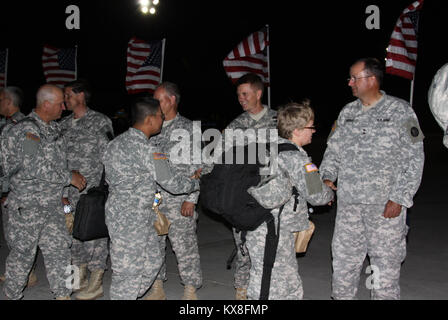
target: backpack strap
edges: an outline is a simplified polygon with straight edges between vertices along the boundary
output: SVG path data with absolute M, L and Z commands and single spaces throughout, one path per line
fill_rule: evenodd
M 273 266 L 275 262 L 276 255 L 279 241 L 280 234 L 280 230 L 281 214 L 285 205 L 282 205 L 279 210 L 278 218 L 277 231 L 275 225 L 275 220 L 273 215 L 271 214 L 272 218 L 266 222 L 268 231 L 266 235 L 264 256 L 263 263 L 263 269 L 261 285 L 260 296 L 259 300 L 268 300 Z

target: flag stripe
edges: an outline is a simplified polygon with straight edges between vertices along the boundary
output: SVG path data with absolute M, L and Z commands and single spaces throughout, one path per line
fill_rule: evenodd
M 127 70 L 125 84 L 127 90 L 129 94 L 144 92 L 148 92 L 152 93 L 161 81 L 161 68 L 162 42 L 161 40 L 150 43 L 133 37 L 128 43 L 127 56 Z
M 397 21 L 391 36 L 386 56 L 386 73 L 397 75 L 412 80 L 414 76 L 417 57 L 418 46 L 417 37 L 417 25 L 414 25 L 410 15 L 417 15 L 412 17 L 418 19 L 419 10 L 421 10 L 423 5 L 423 0 L 419 0 L 414 2 L 405 9 L 400 16 Z
M 228 77 L 234 82 L 242 76 L 250 72 L 258 74 L 262 79 L 264 84 L 269 86 L 268 63 L 265 48 L 268 46 L 267 31 L 264 27 L 262 30 L 253 33 L 243 40 L 233 49 L 230 52 L 223 61 L 223 67 Z
M 42 62 L 43 72 L 47 83 L 53 84 L 59 86 L 63 86 L 65 83 L 76 80 L 76 48 L 58 48 L 47 45 L 43 46 Z

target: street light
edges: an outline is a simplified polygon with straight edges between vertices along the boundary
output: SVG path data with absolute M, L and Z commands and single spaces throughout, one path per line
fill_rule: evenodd
M 156 11 L 155 6 L 159 4 L 160 1 L 158 0 L 139 0 L 138 3 L 139 3 L 141 12 L 146 15 L 148 12 L 153 15 Z

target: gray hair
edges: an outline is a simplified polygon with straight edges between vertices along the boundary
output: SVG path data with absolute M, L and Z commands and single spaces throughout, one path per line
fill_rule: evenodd
M 62 90 L 56 86 L 47 84 L 42 86 L 38 89 L 38 91 L 36 96 L 37 104 L 38 105 L 40 105 L 47 101 L 54 103 L 55 97 L 56 99 L 55 89 Z
M 24 95 L 22 90 L 18 87 L 13 86 L 9 86 L 2 89 L 2 93 L 3 91 L 12 101 L 13 105 L 19 108 L 21 108 L 23 104 L 23 99 Z
M 160 88 L 166 89 L 165 90 L 165 92 L 170 96 L 174 96 L 176 100 L 176 103 L 179 104 L 180 102 L 181 94 L 180 96 L 180 91 L 178 87 L 175 83 L 169 82 L 163 82 L 155 89 Z

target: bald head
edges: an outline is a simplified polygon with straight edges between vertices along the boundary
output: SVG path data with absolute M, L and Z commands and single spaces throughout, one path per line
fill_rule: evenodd
M 62 89 L 54 85 L 46 84 L 39 88 L 36 96 L 37 104 L 36 108 L 36 112 L 43 120 L 47 122 L 58 119 L 61 117 L 62 112 L 65 108 L 64 102 L 64 98 Z

